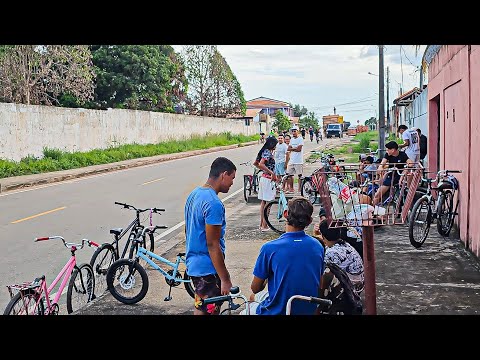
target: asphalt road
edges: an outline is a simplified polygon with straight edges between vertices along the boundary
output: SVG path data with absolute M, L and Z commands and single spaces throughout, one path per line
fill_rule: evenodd
M 110 241 L 109 229 L 117 227 L 126 227 L 133 219 L 135 213 L 114 204 L 115 201 L 128 203 L 140 208 L 155 207 L 165 208 L 166 212 L 153 218 L 155 223 L 169 227 L 156 237 L 156 242 L 166 242 L 181 230 L 183 223 L 183 210 L 186 197 L 195 187 L 204 183 L 207 178 L 211 163 L 218 156 L 229 157 L 237 166 L 237 175 L 229 194 L 220 194 L 221 199 L 230 196 L 242 196 L 243 175 L 251 172 L 252 168 L 238 165 L 254 158 L 261 145 L 254 145 L 180 159 L 57 183 L 48 186 L 1 193 L 0 198 L 0 252 L 2 256 L 0 267 L 0 277 L 3 285 L 0 291 L 0 309 L 4 309 L 10 298 L 5 285 L 31 280 L 41 275 L 46 275 L 49 284 L 69 258 L 71 252 L 58 240 L 39 242 L 32 241 L 36 237 L 60 235 L 70 242 L 80 242 L 83 237 L 99 243 Z M 77 251 L 77 263 L 89 262 L 95 248 L 87 248 Z M 305 143 L 305 152 L 319 147 L 315 142 L 310 143 L 308 136 Z M 323 146 L 338 139 L 325 139 L 319 145 Z

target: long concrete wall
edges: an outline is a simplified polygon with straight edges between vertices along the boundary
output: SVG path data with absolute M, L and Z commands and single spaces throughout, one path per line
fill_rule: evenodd
M 179 140 L 187 138 L 193 135 L 202 135 L 226 132 L 237 134 L 252 135 L 256 133 L 254 126 L 246 126 L 244 120 L 235 120 L 229 119 L 143 111 L 114 109 L 104 110 L 91 110 L 79 108 L 66 108 L 6 103 L 0 103 L 0 158 L 17 161 L 29 155 L 42 156 L 43 147 L 59 149 L 66 151 L 86 151 L 94 149 L 101 149 L 119 145 L 136 143 L 143 144 L 156 143 L 169 140 Z

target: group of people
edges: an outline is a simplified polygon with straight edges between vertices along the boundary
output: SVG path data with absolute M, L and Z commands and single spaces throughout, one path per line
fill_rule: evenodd
M 334 304 L 327 312 L 338 314 L 350 314 L 362 307 L 359 295 L 363 288 L 363 265 L 362 258 L 356 250 L 341 238 L 340 229 L 331 229 L 327 224 L 325 215 L 320 216 L 320 220 L 314 227 L 314 236 L 308 235 L 304 229 L 313 222 L 313 205 L 304 197 L 295 197 L 289 200 L 284 216 L 287 220 L 284 234 L 262 246 L 254 266 L 250 300 L 242 314 L 263 315 L 285 315 L 288 300 L 294 295 L 321 297 L 332 300 Z M 236 174 L 236 167 L 232 161 L 224 157 L 219 157 L 212 163 L 207 181 L 192 191 L 188 197 L 185 204 L 186 264 L 195 289 L 194 315 L 217 315 L 220 310 L 220 305 L 204 305 L 202 299 L 228 294 L 232 285 L 230 274 L 225 264 L 226 245 L 225 241 L 226 219 L 224 205 L 217 195 L 221 192 L 226 194 L 232 185 Z M 316 313 L 324 313 L 322 309 L 311 303 L 298 301 L 292 304 L 291 314 L 300 315 L 312 315 Z M 271 148 L 266 147 L 261 153 L 260 161 L 265 167 L 271 179 L 275 179 L 275 166 L 272 162 Z M 342 281 L 342 274 L 347 274 L 346 283 L 351 284 L 351 292 L 346 291 Z M 341 269 L 341 273 L 335 272 L 334 269 Z M 267 139 L 265 143 L 277 141 Z
M 420 129 L 415 127 L 409 128 L 405 125 L 400 125 L 397 130 L 402 137 L 403 143 L 399 144 L 395 141 L 390 141 L 385 145 L 386 151 L 384 157 L 375 161 L 373 157 L 362 153 L 359 158 L 360 162 L 357 180 L 361 183 L 368 179 L 368 185 L 362 187 L 362 193 L 360 197 L 360 202 L 375 206 L 380 204 L 391 187 L 397 185 L 400 180 L 400 171 L 415 164 L 422 163 L 427 154 L 427 140 L 426 136 L 422 134 Z M 395 166 L 399 171 L 394 171 L 385 174 L 386 170 Z
M 298 126 L 294 126 L 290 129 L 291 133 L 283 133 L 276 136 L 269 136 L 260 150 L 258 152 L 254 164 L 258 169 L 262 170 L 262 175 L 259 182 L 258 197 L 260 201 L 260 231 L 269 231 L 270 229 L 267 225 L 264 216 L 264 209 L 266 204 L 270 201 L 274 200 L 276 196 L 276 186 L 285 174 L 294 175 L 287 179 L 283 185 L 283 190 L 287 193 L 294 193 L 294 183 L 293 176 L 298 174 L 298 190 L 300 193 L 301 185 L 301 179 L 303 172 L 303 152 L 304 140 L 299 134 Z

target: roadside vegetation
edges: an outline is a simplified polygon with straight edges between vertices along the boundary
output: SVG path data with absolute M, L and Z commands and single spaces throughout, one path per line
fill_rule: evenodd
M 202 136 L 193 136 L 187 139 L 181 141 L 173 140 L 156 144 L 148 144 L 144 145 L 138 144 L 122 145 L 105 149 L 97 149 L 85 152 L 67 152 L 57 149 L 44 148 L 42 157 L 29 156 L 22 159 L 18 162 L 0 159 L 0 178 L 50 172 L 84 167 L 94 165 L 106 164 L 131 159 L 183 152 L 193 150 L 206 149 L 214 147 L 238 144 L 240 147 L 242 143 L 259 140 L 258 134 L 252 136 L 236 135 L 227 132 L 221 134 Z

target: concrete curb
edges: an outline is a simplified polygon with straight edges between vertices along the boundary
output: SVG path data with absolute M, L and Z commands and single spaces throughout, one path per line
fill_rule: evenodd
M 151 157 L 147 157 L 122 161 L 108 164 L 97 165 L 81 168 L 53 172 L 12 177 L 0 179 L 0 193 L 8 191 L 40 185 L 64 181 L 87 176 L 141 166 L 198 155 L 258 144 L 258 141 L 252 141 L 250 142 L 199 150 L 195 150 L 172 154 L 159 155 Z

